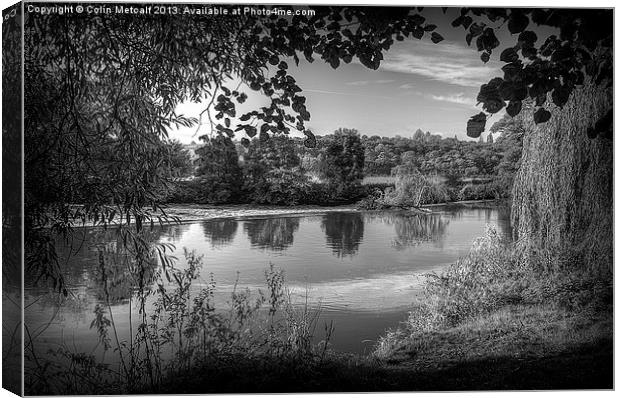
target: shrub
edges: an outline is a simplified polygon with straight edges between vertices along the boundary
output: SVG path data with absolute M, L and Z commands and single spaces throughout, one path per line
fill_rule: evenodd
M 502 196 L 495 183 L 491 182 L 492 183 L 474 184 L 467 184 L 460 189 L 457 196 L 458 200 L 462 201 L 465 200 L 479 200 L 496 199 L 500 199 Z
M 239 184 L 228 181 L 224 181 L 215 176 L 202 175 L 191 180 L 175 182 L 174 186 L 169 193 L 165 201 L 167 203 L 183 203 L 206 204 L 217 204 L 236 203 L 240 201 Z
M 507 305 L 523 304 L 547 304 L 556 305 L 569 310 L 588 308 L 611 308 L 612 294 L 611 275 L 603 273 L 595 274 L 581 270 L 575 265 L 583 262 L 582 255 L 577 251 L 568 247 L 545 248 L 541 247 L 533 254 L 507 243 L 492 226 L 488 226 L 485 235 L 475 241 L 469 254 L 450 266 L 442 274 L 428 274 L 424 289 L 424 300 L 410 312 L 407 323 L 407 328 L 411 334 L 427 332 L 438 328 L 455 326 L 473 317 L 493 311 Z
M 297 205 L 307 202 L 308 198 L 308 192 L 311 186 L 309 180 L 298 168 L 291 170 L 281 168 L 273 170 L 267 171 L 262 178 L 255 183 L 248 195 L 251 201 L 261 204 L 286 205 Z

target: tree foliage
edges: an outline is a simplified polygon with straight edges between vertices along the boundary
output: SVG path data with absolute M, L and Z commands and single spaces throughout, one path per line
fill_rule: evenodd
M 286 136 L 278 135 L 264 141 L 256 139 L 252 140 L 244 154 L 243 168 L 244 190 L 249 200 L 256 203 L 293 205 L 302 202 L 308 189 L 308 179 L 300 167 L 301 161 L 299 155 L 298 143 Z
M 205 201 L 209 203 L 225 203 L 237 200 L 241 190 L 242 184 L 242 171 L 238 161 L 238 155 L 234 143 L 231 138 L 223 135 L 218 135 L 212 138 L 206 139 L 206 144 L 196 150 L 196 154 L 198 155 L 196 175 L 202 188 Z
M 558 107 L 563 107 L 567 102 L 571 93 L 588 79 L 600 85 L 611 88 L 613 73 L 613 13 L 608 9 L 598 9 L 462 8 L 459 16 L 451 24 L 456 27 L 461 26 L 466 30 L 466 42 L 471 45 L 474 41 L 484 63 L 488 62 L 491 54 L 501 45 L 494 32 L 506 25 L 510 33 L 517 36 L 516 43 L 503 49 L 499 59 L 506 64 L 502 68 L 504 75 L 493 79 L 481 86 L 477 99 L 489 114 L 497 113 L 505 107 L 508 115 L 515 116 L 521 112 L 525 100 L 530 99 L 535 102 L 534 121 L 539 124 L 550 120 L 551 114 L 545 107 L 549 99 Z M 484 131 L 487 114 L 483 112 L 470 118 L 467 128 L 468 135 L 475 138 Z M 594 136 L 600 132 L 608 136 L 612 133 L 611 112 L 602 117 L 598 127 L 589 135 Z M 545 38 L 539 38 L 532 29 L 533 25 L 546 26 L 556 29 L 559 34 L 552 34 Z
M 364 176 L 364 149 L 359 135 L 357 131 L 353 129 L 341 129 L 335 132 L 323 155 L 321 175 L 328 183 L 332 189 L 331 190 L 336 197 L 348 197 L 361 187 L 361 183 Z

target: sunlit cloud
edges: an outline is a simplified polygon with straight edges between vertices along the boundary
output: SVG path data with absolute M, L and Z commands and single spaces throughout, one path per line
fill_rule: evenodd
M 491 78 L 500 74 L 501 63 L 494 61 L 483 64 L 475 48 L 470 48 L 452 43 L 443 43 L 435 44 L 423 42 L 404 44 L 394 47 L 386 53 L 386 57 L 380 68 L 385 71 L 418 75 L 433 80 L 466 87 L 477 87 L 484 83 L 488 82 Z M 408 86 L 404 84 L 399 87 L 405 90 Z
M 391 80 L 387 79 L 389 80 L 368 80 L 354 81 L 345 83 L 346 85 L 357 86 L 365 86 L 373 84 L 387 84 L 395 82 L 395 80 Z
M 461 93 L 452 94 L 446 95 L 430 95 L 429 97 L 434 100 L 438 101 L 447 102 L 463 105 L 471 106 L 475 106 L 474 97 L 465 94 L 461 92 Z
M 324 90 L 312 89 L 305 89 L 302 91 L 307 92 L 322 94 L 334 95 L 353 96 L 358 97 L 360 96 L 374 98 L 388 99 L 392 99 L 392 97 L 375 95 L 364 94 L 335 91 Z

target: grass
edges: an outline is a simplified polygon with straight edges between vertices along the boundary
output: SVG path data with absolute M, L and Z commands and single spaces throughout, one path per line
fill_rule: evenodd
M 362 185 L 394 185 L 396 181 L 396 176 L 386 175 L 384 176 L 365 176 L 363 180 L 362 181 Z
M 272 358 L 231 358 L 225 366 L 209 366 L 196 370 L 190 374 L 179 375 L 165 383 L 160 391 L 169 393 L 286 392 L 429 391 L 489 390 L 512 389 L 552 389 L 585 388 L 609 389 L 613 387 L 613 344 L 610 318 L 586 319 L 557 311 L 552 307 L 525 307 L 515 306 L 473 319 L 457 327 L 434 331 L 405 342 L 386 359 L 331 353 L 321 362 L 304 362 L 288 359 L 276 361 Z

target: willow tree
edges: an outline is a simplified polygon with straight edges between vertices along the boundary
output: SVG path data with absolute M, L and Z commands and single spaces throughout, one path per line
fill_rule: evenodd
M 502 67 L 503 77 L 495 78 L 482 86 L 477 98 L 485 111 L 471 118 L 467 130 L 469 136 L 479 137 L 488 116 L 505 108 L 506 113 L 517 118 L 524 129 L 522 157 L 513 188 L 512 216 L 515 238 L 531 252 L 541 248 L 571 253 L 571 264 L 556 261 L 554 265 L 608 272 L 612 266 L 613 242 L 613 102 L 612 95 L 613 27 L 611 10 L 555 10 L 533 9 L 496 10 L 464 9 L 452 25 L 465 27 L 468 31 L 466 39 L 469 43 L 475 38 L 482 61 L 486 62 L 491 52 L 500 45 L 493 28 L 479 22 L 472 22 L 472 17 L 485 15 L 492 22 L 506 23 L 511 34 L 518 34 L 516 45 L 502 50 L 500 58 L 506 64 Z M 555 29 L 555 33 L 541 39 L 529 28 L 531 24 L 545 25 Z

